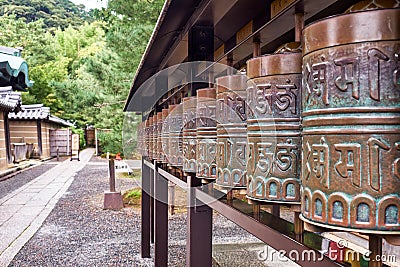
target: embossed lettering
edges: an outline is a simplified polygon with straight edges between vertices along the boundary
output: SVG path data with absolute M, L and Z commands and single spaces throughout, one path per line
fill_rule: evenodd
M 191 159 L 194 159 L 196 156 L 196 140 L 194 139 L 190 139 L 189 142 L 189 157 L 187 158 Z
M 208 144 L 208 152 L 206 156 L 207 162 L 209 163 L 213 161 L 214 161 L 216 153 L 216 142 L 212 141 L 210 141 L 206 144 Z
M 343 178 L 350 178 L 354 186 L 361 187 L 361 172 L 360 168 L 361 164 L 360 165 L 361 157 L 360 159 L 361 153 L 361 146 L 358 144 L 335 144 L 334 146 L 336 150 L 340 153 L 340 158 L 336 164 L 335 163 L 335 168 L 338 174 Z
M 189 142 L 188 140 L 184 140 L 182 143 L 182 148 L 184 157 L 187 159 L 191 158 L 190 157 L 190 151 Z
M 236 142 L 236 146 L 235 157 L 237 160 L 242 166 L 246 166 L 246 160 L 245 162 L 246 156 L 246 142 Z
M 359 98 L 359 74 L 358 57 L 350 57 L 348 58 L 343 58 L 334 60 L 335 64 L 340 67 L 340 74 L 335 80 L 335 84 L 339 90 L 343 91 L 347 91 L 350 85 L 352 92 L 352 97 L 358 100 Z
M 215 119 L 216 113 L 216 106 L 207 106 L 208 112 L 209 110 L 208 115 L 208 117 L 212 119 Z
M 235 111 L 243 122 L 244 121 L 246 120 L 246 103 L 244 99 L 238 96 L 237 98 L 236 96 L 235 107 Z
M 218 156 L 217 160 L 219 161 L 219 164 L 224 165 L 226 165 L 225 158 L 225 143 L 223 142 L 218 142 L 218 153 L 217 157 Z
M 276 85 L 276 88 L 281 89 L 285 89 L 285 92 L 277 92 L 276 96 L 277 96 L 276 102 L 275 103 L 279 110 L 283 111 L 285 111 L 288 107 L 292 114 L 296 114 L 296 94 L 291 91 L 297 89 L 297 86 L 294 84 L 290 84 L 290 80 L 287 80 L 288 84 L 282 85 Z
M 308 141 L 303 146 L 303 152 L 305 156 L 305 168 L 306 172 L 304 176 L 307 181 L 310 177 L 311 173 L 311 166 L 310 162 L 311 152 L 311 147 Z
M 221 164 L 224 166 L 228 165 L 231 159 L 232 151 L 232 142 L 229 140 L 224 141 L 226 142 L 219 142 L 218 144 L 218 148 L 219 152 L 218 154 L 219 164 Z
M 368 54 L 369 70 L 368 68 L 369 80 L 370 94 L 371 98 L 377 101 L 380 101 L 380 73 L 381 75 L 380 66 L 380 62 L 381 60 L 388 61 L 389 57 L 379 50 L 375 48 L 373 48 L 368 50 Z
M 198 112 L 197 117 L 198 115 L 198 121 L 199 125 L 197 126 L 206 126 L 207 114 L 206 116 L 207 107 L 205 106 L 201 106 L 199 107 L 198 108 Z
M 312 65 L 311 67 L 307 64 L 305 69 L 306 73 L 306 85 L 308 94 L 307 97 L 307 101 L 313 92 L 318 97 L 322 96 L 322 100 L 324 104 L 329 105 L 328 92 L 327 87 L 326 89 L 327 83 L 327 62 L 320 62 L 322 63 L 317 63 Z
M 379 191 L 381 187 L 381 182 L 380 161 L 380 149 L 386 150 L 390 150 L 390 146 L 389 146 L 382 141 L 372 137 L 368 140 L 369 154 L 369 178 L 370 186 L 375 190 Z
M 270 91 L 271 87 L 271 84 L 266 84 L 262 85 L 257 85 L 256 98 L 256 103 L 255 107 L 258 113 L 263 114 L 267 114 L 265 113 L 271 114 L 272 112 L 272 107 L 271 109 L 272 103 L 272 95 Z
M 200 141 L 199 141 L 197 145 L 198 151 L 198 155 L 197 155 L 199 159 L 199 161 L 205 161 L 206 159 L 206 152 L 207 142 L 206 140 L 202 140 Z
M 279 169 L 284 172 L 288 171 L 293 165 L 292 169 L 295 176 L 297 173 L 297 156 L 295 152 L 293 151 L 298 150 L 298 149 L 297 145 L 293 144 L 291 139 L 287 139 L 286 142 L 278 143 L 277 145 L 276 164 Z
M 319 144 L 313 144 L 312 147 L 312 171 L 318 179 L 321 179 L 321 183 L 327 188 L 329 188 L 329 148 L 324 137 L 321 137 L 321 143 Z
M 259 143 L 257 144 L 258 158 L 257 166 L 260 170 L 261 172 L 269 174 L 272 172 L 273 163 L 274 157 L 274 153 L 270 151 L 271 147 L 272 147 L 272 143 L 268 142 L 262 142 L 264 143 Z
M 248 144 L 248 155 L 247 166 L 248 172 L 249 174 L 253 174 L 255 170 L 256 164 L 255 154 L 254 147 L 254 143 L 250 142 Z

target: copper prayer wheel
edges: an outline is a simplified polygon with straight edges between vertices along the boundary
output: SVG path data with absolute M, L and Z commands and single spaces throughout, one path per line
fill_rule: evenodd
M 139 149 L 138 151 L 142 156 L 146 156 L 145 141 L 145 121 L 142 121 L 140 124 L 140 129 L 137 134 L 138 136 L 139 143 L 138 145 Z
M 196 123 L 197 117 L 196 113 L 197 103 L 197 99 L 194 95 L 193 97 L 189 97 L 183 98 L 182 105 L 183 103 L 183 126 L 182 133 L 183 137 L 182 141 L 183 161 L 183 171 L 185 172 L 196 173 L 196 134 L 197 136 L 196 129 Z
M 217 177 L 216 184 L 225 187 L 237 187 L 244 188 L 246 185 L 245 171 L 246 173 L 246 146 L 247 142 L 246 123 L 246 89 L 247 87 L 245 75 L 232 75 L 221 77 L 216 79 L 217 87 L 217 109 L 216 113 L 217 123 Z
M 152 115 L 149 119 L 149 151 L 148 156 L 151 161 L 153 159 L 154 151 L 154 116 Z
M 164 163 L 168 163 L 167 157 L 168 145 L 168 129 L 167 131 L 168 123 L 168 115 L 169 110 L 167 109 L 163 109 L 162 112 L 160 137 L 161 147 L 160 149 L 161 153 L 161 162 Z
M 217 138 L 216 109 L 216 88 L 206 88 L 197 90 L 197 144 L 196 148 L 197 168 L 196 177 L 202 179 L 216 179 L 217 174 L 216 155 Z
M 182 131 L 181 133 L 182 127 L 182 105 L 169 105 L 168 125 L 169 124 L 167 128 L 169 133 L 168 134 L 168 150 L 167 159 L 170 165 L 181 168 L 183 164 L 182 155 Z
M 303 108 L 302 191 L 302 220 L 324 227 L 361 232 L 396 234 L 400 233 L 400 72 L 400 9 L 396 9 L 382 9 L 363 11 L 335 16 L 314 23 L 304 28 L 303 61 L 303 89 L 302 104 Z
M 302 76 L 301 72 L 302 60 L 302 53 L 285 52 L 278 54 L 266 55 L 252 59 L 247 62 L 248 87 L 247 92 L 248 113 L 247 124 L 248 155 L 247 162 L 247 198 L 260 201 L 300 204 L 300 196 L 301 137 L 300 128 L 301 96 L 301 88 Z
M 146 120 L 146 125 L 145 129 L 146 133 L 145 142 L 145 147 L 146 153 L 145 153 L 148 158 L 151 159 L 151 155 L 150 157 L 151 152 L 150 148 L 152 147 L 151 144 L 152 139 L 151 136 L 151 117 L 148 117 Z
M 156 146 L 155 144 L 156 150 L 156 157 L 155 159 L 160 162 L 163 160 L 162 147 L 162 142 L 161 138 L 162 130 L 162 122 L 163 124 L 162 117 L 162 112 L 158 112 L 156 118 L 157 116 L 156 132 L 157 134 L 155 138 Z
M 157 139 L 158 135 L 157 130 L 158 130 L 157 125 L 157 121 L 158 117 L 157 114 L 155 114 L 153 115 L 152 128 L 152 139 L 153 137 L 152 146 L 152 156 L 153 160 L 157 160 Z
M 143 155 L 142 143 L 142 139 L 143 133 L 142 128 L 143 122 L 140 122 L 137 129 L 137 144 L 136 149 L 137 153 L 140 153 L 138 154 Z

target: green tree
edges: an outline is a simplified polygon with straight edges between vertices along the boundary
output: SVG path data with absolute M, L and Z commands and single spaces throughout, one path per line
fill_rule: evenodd
M 61 28 L 63 29 L 69 26 L 77 27 L 81 25 L 86 21 L 92 21 L 90 13 L 86 12 L 83 5 L 76 5 L 68 0 L 48 0 L 44 1 L 40 0 L 0 0 L 0 16 L 5 15 L 14 15 L 18 18 L 24 18 L 27 23 L 42 19 L 44 22 L 43 27 L 54 29 Z

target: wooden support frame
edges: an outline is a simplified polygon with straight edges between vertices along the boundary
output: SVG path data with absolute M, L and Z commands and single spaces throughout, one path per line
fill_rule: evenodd
M 151 168 L 144 163 L 144 159 L 142 159 L 142 186 L 141 209 L 141 258 L 151 258 L 150 251 L 150 231 L 151 219 L 150 212 L 151 206 L 150 197 L 151 199 L 150 190 Z
M 155 180 L 154 185 L 154 227 L 154 265 L 158 267 L 167 267 L 168 263 L 168 180 L 158 173 L 158 166 L 155 164 L 154 173 Z
M 196 200 L 206 204 L 209 208 L 219 213 L 228 219 L 241 227 L 270 246 L 278 250 L 295 250 L 300 254 L 313 250 L 301 242 L 278 231 L 251 217 L 237 209 L 234 205 L 230 205 L 226 202 L 213 195 L 213 193 L 198 187 L 194 188 L 189 186 L 190 182 L 187 183 L 170 173 L 162 169 L 158 168 L 158 174 L 166 179 L 166 180 L 171 181 L 188 192 L 189 195 L 192 190 L 192 196 L 195 196 Z M 302 266 L 341 266 L 339 263 L 331 261 L 328 257 L 324 256 L 320 261 L 307 261 L 307 259 L 300 259 L 296 262 Z M 201 249 L 195 250 L 193 244 L 191 245 L 191 259 L 187 259 L 186 266 L 209 266 L 211 265 L 190 265 L 189 261 L 199 257 L 207 258 Z M 194 231 L 188 231 L 188 244 L 198 242 L 200 240 L 193 237 Z M 156 168 L 151 162 L 145 162 L 145 164 L 153 168 Z M 162 227 L 157 224 L 157 228 Z M 319 252 L 315 251 L 317 256 Z
M 200 201 L 196 196 L 196 187 L 201 186 L 201 179 L 191 176 L 187 176 L 188 186 L 188 192 L 187 197 L 189 206 L 187 210 L 187 229 L 186 266 L 195 267 L 212 266 L 212 209 Z

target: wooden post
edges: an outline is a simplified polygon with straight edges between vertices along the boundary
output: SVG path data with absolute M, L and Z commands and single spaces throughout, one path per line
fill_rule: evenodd
M 115 189 L 115 168 L 114 159 L 110 159 L 109 162 L 109 180 L 110 188 L 110 192 L 116 192 Z
M 301 42 L 302 36 L 302 31 L 304 27 L 304 13 L 302 12 L 300 12 L 295 14 L 295 41 L 297 42 Z
M 273 215 L 277 217 L 280 217 L 280 205 L 278 204 L 273 204 L 271 210 Z
M 253 214 L 254 220 L 255 218 L 258 222 L 260 219 L 260 205 L 258 204 L 253 204 Z
M 227 201 L 228 205 L 232 205 L 233 201 L 233 191 L 232 189 L 228 191 L 226 197 L 227 195 Z
M 259 38 L 254 38 L 253 43 L 253 57 L 257 57 L 261 55 L 261 43 Z
M 368 262 L 368 266 L 371 267 L 382 267 L 383 265 L 381 260 L 382 254 L 382 239 L 380 236 L 372 234 L 373 235 L 369 235 L 369 249 L 371 252 L 370 256 L 369 257 L 370 261 Z
M 303 242 L 304 226 L 304 222 L 300 219 L 299 214 L 300 216 L 300 212 L 296 211 L 294 213 L 294 227 L 295 239 L 300 242 Z

